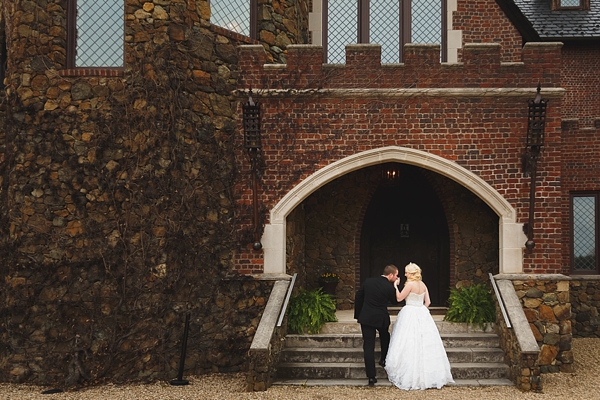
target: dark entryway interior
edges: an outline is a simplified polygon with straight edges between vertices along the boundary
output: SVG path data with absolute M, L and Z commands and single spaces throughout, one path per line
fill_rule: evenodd
M 401 177 L 396 187 L 383 185 L 381 173 L 383 165 L 373 165 L 345 174 L 321 187 L 308 197 L 287 217 L 286 234 L 287 273 L 298 273 L 296 285 L 308 289 L 319 287 L 318 278 L 323 272 L 333 272 L 341 276 L 336 291 L 338 309 L 346 310 L 354 308 L 354 297 L 360 283 L 369 276 L 380 274 L 386 263 L 392 262 L 402 270 L 411 260 L 423 268 L 424 280 L 430 289 L 434 305 L 445 307 L 450 288 L 486 281 L 489 272 L 498 273 L 499 237 L 498 217 L 486 203 L 459 183 L 439 173 L 407 164 L 395 163 L 400 170 Z
M 386 264 L 394 264 L 400 269 L 399 275 L 404 279 L 404 266 L 410 262 L 418 264 L 423 270 L 423 281 L 427 284 L 433 306 L 446 306 L 450 286 L 449 279 L 449 237 L 447 221 L 439 198 L 430 183 L 417 167 L 398 163 L 400 178 L 392 184 L 387 184 L 385 180 L 379 185 L 370 201 L 362 224 L 361 237 L 360 283 L 369 277 L 380 275 Z

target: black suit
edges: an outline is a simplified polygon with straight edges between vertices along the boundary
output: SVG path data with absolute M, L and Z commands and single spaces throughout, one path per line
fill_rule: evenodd
M 363 339 L 363 346 L 365 365 L 367 377 L 371 378 L 375 378 L 376 374 L 374 350 L 375 346 L 376 331 L 379 332 L 381 347 L 381 356 L 380 363 L 385 360 L 389 346 L 390 338 L 389 329 L 390 323 L 390 319 L 387 307 L 388 303 L 395 304 L 399 304 L 396 300 L 396 291 L 392 283 L 384 276 L 380 276 L 366 279 L 356 294 L 354 318 L 361 324 L 361 328 Z

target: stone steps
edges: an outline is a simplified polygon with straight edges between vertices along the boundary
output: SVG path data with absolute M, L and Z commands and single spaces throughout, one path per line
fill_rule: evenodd
M 323 334 L 301 335 L 290 334 L 286 336 L 286 348 L 357 348 L 362 349 L 362 336 L 359 334 Z M 459 333 L 453 334 L 445 333 L 441 333 L 443 343 L 445 348 L 458 347 L 481 348 L 498 348 L 500 344 L 498 335 L 491 333 Z M 376 341 L 376 350 L 378 345 Z
M 362 386 L 366 384 L 360 327 L 359 323 L 346 321 L 326 324 L 320 334 L 306 335 L 287 335 L 285 345 L 280 358 L 275 385 L 294 385 L 325 386 L 335 385 Z M 509 367 L 503 363 L 504 353 L 500 347 L 499 337 L 493 332 L 493 326 L 483 329 L 465 324 L 451 323 L 437 319 L 436 323 L 446 350 L 455 382 L 454 386 L 480 386 L 513 385 L 509 378 Z M 390 385 L 385 370 L 377 364 L 378 385 Z M 378 341 L 376 342 L 376 361 L 379 357 Z
M 282 351 L 280 361 L 282 363 L 321 363 L 334 362 L 357 363 L 363 362 L 363 353 L 362 348 L 341 347 L 335 348 L 293 347 L 295 348 L 286 348 Z M 504 358 L 504 352 L 499 348 L 478 348 L 457 347 L 446 349 L 449 361 L 459 363 L 502 363 Z M 375 358 L 379 359 L 380 352 L 376 350 L 376 354 Z
M 359 379 L 279 379 L 272 384 L 275 386 L 301 386 L 305 387 L 310 386 L 366 386 L 366 380 L 364 377 Z M 501 386 L 513 385 L 511 382 L 505 379 L 472 379 L 466 380 L 458 379 L 454 379 L 456 382 L 446 385 L 454 387 Z M 392 386 L 392 384 L 386 379 L 379 379 L 375 386 Z
M 277 377 L 283 379 L 296 379 L 300 378 L 311 379 L 361 379 L 365 380 L 365 371 L 364 362 L 345 362 L 336 361 L 332 362 L 313 362 L 279 363 L 278 368 Z M 508 366 L 503 363 L 451 363 L 451 371 L 454 379 L 505 379 L 508 375 Z M 388 378 L 385 370 L 381 367 L 377 365 L 377 377 L 381 379 Z

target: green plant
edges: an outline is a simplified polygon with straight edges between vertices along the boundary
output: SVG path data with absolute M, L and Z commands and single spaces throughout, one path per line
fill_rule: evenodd
M 485 329 L 488 323 L 494 322 L 496 317 L 496 310 L 494 301 L 492 297 L 490 289 L 484 284 L 475 284 L 468 287 L 464 287 L 459 289 L 452 289 L 448 300 L 449 306 L 448 310 L 445 315 L 444 320 L 452 322 L 459 322 L 475 324 Z
M 330 295 L 323 293 L 322 288 L 319 288 L 309 291 L 299 288 L 298 292 L 290 301 L 287 326 L 290 333 L 297 333 L 302 334 L 306 331 L 313 334 L 318 333 L 326 322 L 337 322 L 335 301 Z

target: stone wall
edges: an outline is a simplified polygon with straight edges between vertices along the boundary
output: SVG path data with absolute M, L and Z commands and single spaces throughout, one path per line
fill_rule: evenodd
M 495 274 L 499 272 L 498 237 L 498 217 L 483 201 L 460 185 L 441 176 L 426 171 L 425 175 L 437 189 L 438 195 L 441 200 L 448 221 L 450 233 L 450 287 L 470 286 L 470 284 L 488 282 L 489 273 Z
M 508 329 L 498 306 L 496 302 L 496 321 L 497 328 L 501 342 L 501 346 L 505 353 L 505 362 L 509 365 L 512 378 L 518 388 L 524 391 L 529 391 L 542 392 L 542 387 L 541 370 L 538 363 L 539 353 L 530 354 L 524 353 L 521 350 L 518 339 L 513 329 Z
M 248 368 L 246 376 L 246 387 L 247 391 L 264 391 L 268 389 L 275 380 L 280 358 L 281 352 L 284 346 L 285 338 L 287 331 L 287 318 L 283 319 L 281 326 L 278 326 L 278 322 L 286 302 L 290 288 L 289 275 L 280 277 L 281 280 L 275 283 L 254 338 L 247 356 L 248 360 Z
M 2 376 L 4 381 L 59 385 L 65 387 L 109 380 L 113 382 L 140 380 L 167 379 L 177 377 L 185 315 L 189 311 L 191 316 L 185 367 L 186 374 L 241 371 L 248 369 L 245 354 L 250 346 L 273 282 L 247 280 L 220 280 L 215 276 L 208 280 L 197 273 L 208 273 L 205 269 L 173 272 L 167 277 L 146 284 L 145 295 L 137 297 L 124 297 L 104 266 L 87 264 L 60 267 L 57 274 L 49 268 L 42 274 L 37 268 L 21 269 L 20 275 L 11 277 L 3 289 L 3 299 L 6 305 L 0 330 L 0 338 L 5 345 L 0 353 Z
M 285 64 L 287 56 L 287 47 L 291 44 L 303 44 L 308 43 L 308 1 L 300 0 L 269 0 L 267 1 L 259 1 L 258 10 L 258 33 L 257 38 L 264 47 L 267 52 L 269 61 L 272 62 Z
M 571 320 L 572 332 L 574 337 L 600 337 L 600 276 L 584 276 L 572 275 L 570 283 Z
M 67 0 L 48 2 L 3 2 L 2 11 L 5 18 L 9 59 L 2 138 L 6 137 L 6 150 L 2 152 L 2 186 L 0 250 L 2 277 L 0 284 L 0 380 L 70 386 L 109 379 L 115 381 L 174 378 L 179 361 L 181 335 L 186 312 L 192 316 L 185 373 L 246 370 L 246 355 L 272 283 L 232 275 L 234 250 L 244 240 L 234 228 L 236 216 L 245 216 L 249 210 L 234 202 L 233 183 L 235 177 L 234 138 L 238 128 L 237 99 L 232 95 L 239 77 L 237 46 L 250 40 L 208 24 L 207 1 L 125 2 L 125 69 L 65 69 Z
M 515 275 L 513 281 L 517 295 L 521 301 L 525 314 L 535 338 L 540 348 L 540 353 L 538 361 L 542 373 L 557 372 L 573 372 L 572 334 L 571 313 L 571 305 L 569 293 L 569 278 L 561 275 L 542 275 L 525 277 L 520 279 Z

